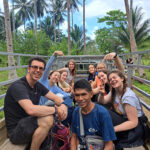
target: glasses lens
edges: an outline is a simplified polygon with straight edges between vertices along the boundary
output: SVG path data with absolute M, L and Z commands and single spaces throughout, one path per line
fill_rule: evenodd
M 40 71 L 44 71 L 44 68 L 42 67 L 35 66 L 31 66 L 34 70 L 38 70 L 39 68 Z

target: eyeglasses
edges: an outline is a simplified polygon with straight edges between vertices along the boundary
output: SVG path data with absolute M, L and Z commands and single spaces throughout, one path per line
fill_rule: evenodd
M 44 68 L 43 67 L 33 66 L 28 66 L 30 67 L 34 69 L 34 70 L 38 70 L 39 68 L 39 71 L 44 71 Z

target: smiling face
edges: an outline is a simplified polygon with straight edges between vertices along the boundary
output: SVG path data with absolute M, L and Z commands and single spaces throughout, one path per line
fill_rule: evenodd
M 93 93 L 92 92 L 88 92 L 86 89 L 82 89 L 78 88 L 79 89 L 75 89 L 74 93 L 75 99 L 78 104 L 80 108 L 88 108 L 91 102 L 91 97 L 92 99 Z
M 103 84 L 106 84 L 108 82 L 107 78 L 107 74 L 106 74 L 103 72 L 98 72 L 98 73 L 97 77 L 101 80 Z
M 124 78 L 119 76 L 117 73 L 111 73 L 108 78 L 109 78 L 109 82 L 112 87 L 115 88 L 123 87 L 123 84 Z
M 30 80 L 34 81 L 38 81 L 41 77 L 43 73 L 44 69 L 44 63 L 36 60 L 33 60 L 30 67 L 29 65 L 28 68 L 28 73 L 30 77 Z
M 56 71 L 54 72 L 50 75 L 50 79 L 51 83 L 55 84 L 55 83 L 59 81 L 60 75 L 60 73 Z
M 96 66 L 97 72 L 98 72 L 102 70 L 106 70 L 106 68 L 105 64 L 101 63 L 97 64 L 97 68 Z
M 62 72 L 61 76 L 60 77 L 60 81 L 66 81 L 67 80 L 67 76 L 68 76 L 67 72 Z
M 94 65 L 89 65 L 89 72 L 90 74 L 94 74 L 95 73 L 95 69 Z
M 73 71 L 72 70 L 76 67 L 75 66 L 74 62 L 70 61 L 68 65 L 69 70 Z

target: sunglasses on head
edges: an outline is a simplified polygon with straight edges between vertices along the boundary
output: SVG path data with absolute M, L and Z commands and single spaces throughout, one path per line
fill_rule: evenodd
M 33 65 L 35 66 L 29 66 L 35 70 L 39 70 L 38 69 L 41 71 L 44 71 L 44 68 L 42 67 L 37 66 Z

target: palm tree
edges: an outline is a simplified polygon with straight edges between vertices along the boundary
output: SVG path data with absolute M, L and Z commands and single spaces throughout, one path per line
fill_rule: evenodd
M 68 27 L 68 55 L 72 54 L 71 53 L 70 48 L 71 48 L 70 37 L 70 0 L 67 0 L 67 13 Z
M 85 0 L 83 0 L 83 28 L 84 42 L 84 55 L 86 55 L 86 41 L 85 28 Z
M 26 30 L 34 30 L 34 23 L 32 21 L 28 23 L 26 27 Z
M 138 47 L 140 46 L 144 46 L 145 42 L 149 39 L 150 35 L 149 37 L 150 27 L 150 19 L 148 19 L 144 21 L 143 22 L 143 18 L 142 7 L 135 6 L 137 7 L 133 10 L 132 11 L 132 19 L 133 29 L 135 37 L 135 41 L 136 41 Z M 126 24 L 122 24 L 121 27 L 121 31 L 119 33 L 119 38 L 126 48 L 130 48 L 130 37 L 127 25 L 127 21 Z
M 47 36 L 48 35 L 50 38 L 50 39 L 54 41 L 54 36 L 53 32 L 54 28 L 51 17 L 49 16 L 48 16 L 44 18 L 41 23 L 41 30 L 45 32 Z
M 24 32 L 25 30 L 26 21 L 29 20 L 30 20 L 31 17 L 33 17 L 32 10 L 32 6 L 28 0 L 14 0 L 14 9 L 18 10 L 17 11 L 16 15 L 18 15 L 19 19 L 23 21 L 24 25 Z
M 37 15 L 39 19 L 40 25 L 41 23 L 41 17 L 45 16 L 44 15 L 44 12 L 48 13 L 46 12 L 48 12 L 48 8 L 49 6 L 46 1 L 47 0 L 37 0 Z
M 79 11 L 78 5 L 76 4 L 80 4 L 79 0 L 71 0 L 70 3 L 70 7 L 72 18 L 72 31 L 73 29 L 73 15 L 74 11 L 77 11 L 75 10 Z
M 59 30 L 59 28 L 60 24 L 64 22 L 64 17 L 63 17 L 65 14 L 65 12 L 63 0 L 58 0 L 54 2 L 53 0 L 52 1 L 52 10 L 50 11 L 52 15 L 53 19 L 54 26 L 55 25 L 59 26 L 58 27 L 58 32 Z
M 0 40 L 5 38 L 5 31 L 4 18 L 4 13 L 0 12 Z
M 72 31 L 73 29 L 73 15 L 74 11 L 77 11 L 75 10 L 79 11 L 78 4 L 80 4 L 79 0 L 70 0 L 70 8 L 72 15 Z M 65 9 L 67 8 L 67 0 L 64 5 Z M 69 11 L 69 13 L 70 13 L 70 12 Z
M 9 9 L 8 0 L 3 0 L 4 9 L 5 21 L 5 29 L 6 33 L 7 47 L 7 51 L 13 53 L 13 49 L 12 38 L 11 29 L 10 22 Z M 8 66 L 15 66 L 15 63 L 14 56 L 8 55 Z M 9 79 L 17 78 L 16 69 L 9 71 Z
M 80 54 L 79 53 L 79 51 L 83 50 L 84 46 L 84 38 L 83 29 L 75 24 L 72 32 L 71 33 L 72 45 L 73 45 L 77 48 L 76 55 Z M 86 37 L 87 44 L 86 42 L 87 45 L 89 41 L 90 42 L 91 41 L 89 37 Z

